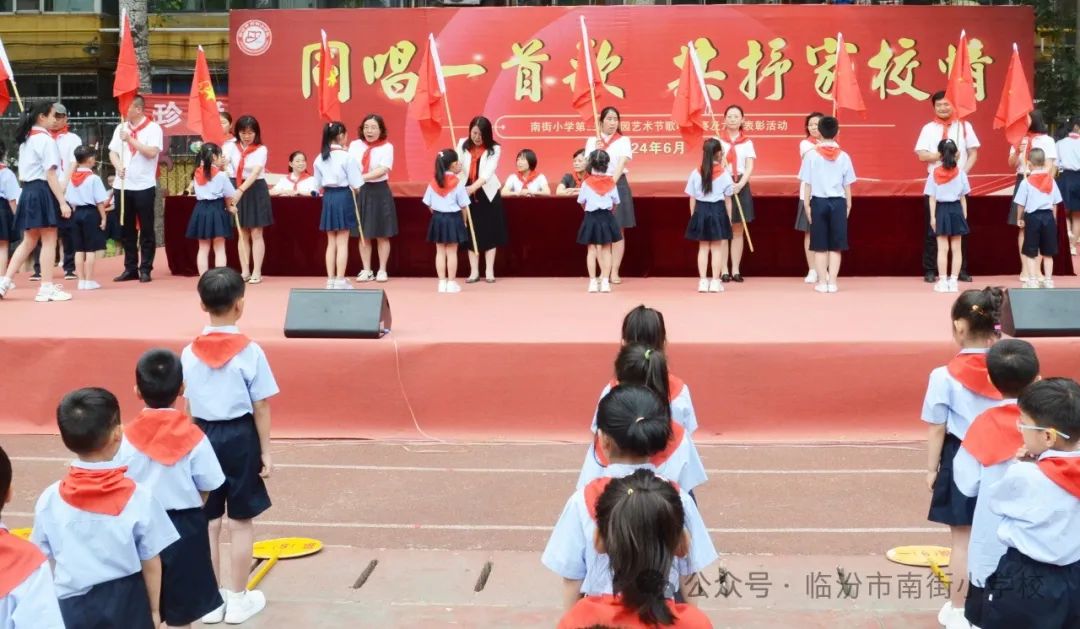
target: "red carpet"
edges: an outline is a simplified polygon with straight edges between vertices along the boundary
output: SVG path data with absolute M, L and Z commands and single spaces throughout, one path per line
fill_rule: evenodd
M 929 371 L 952 356 L 948 311 L 954 295 L 935 293 L 919 279 L 842 278 L 839 294 L 819 295 L 797 279 L 752 279 L 721 294 L 697 295 L 694 279 L 629 279 L 611 295 L 587 294 L 583 279 L 502 279 L 496 284 L 467 285 L 459 295 L 437 295 L 435 279 L 393 279 L 386 285 L 393 313 L 394 333 L 382 340 L 285 340 L 282 329 L 289 287 L 321 287 L 316 278 L 272 278 L 249 290 L 241 328 L 265 348 L 283 393 L 273 401 L 274 434 L 279 437 L 413 437 L 517 439 L 581 439 L 599 392 L 609 378 L 624 313 L 641 302 L 662 309 L 668 322 L 672 369 L 690 385 L 701 426 L 699 440 L 793 440 L 914 438 L 923 433 L 919 412 Z M 19 288 L 0 303 L 0 364 L 4 364 L 4 402 L 0 407 L 0 433 L 55 432 L 55 405 L 66 391 L 81 386 L 105 386 L 118 394 L 128 415 L 140 409 L 132 393 L 134 361 L 144 350 L 158 345 L 179 351 L 205 324 L 192 279 L 158 272 L 152 285 L 104 283 L 104 290 L 78 294 L 70 303 L 34 304 L 32 285 L 19 276 Z M 1078 339 L 1036 340 L 1045 375 L 1080 376 Z M 102 264 L 101 279 L 116 275 L 118 259 Z M 1015 277 L 980 278 L 976 286 L 1015 281 Z M 1058 278 L 1058 286 L 1080 287 L 1078 278 Z

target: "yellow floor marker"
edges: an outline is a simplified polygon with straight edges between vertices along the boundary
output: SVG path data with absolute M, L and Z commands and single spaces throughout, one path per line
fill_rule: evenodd
M 308 538 L 279 538 L 277 539 L 265 540 L 255 543 L 253 547 L 253 557 L 265 561 L 255 574 L 251 577 L 247 585 L 247 590 L 253 590 L 276 564 L 279 559 L 291 559 L 315 554 L 323 548 L 322 541 Z
M 936 546 L 902 546 L 890 549 L 886 552 L 886 556 L 889 560 L 899 564 L 918 567 L 929 567 L 934 574 L 943 585 L 950 585 L 950 578 L 943 572 L 941 568 L 948 565 L 951 557 L 951 548 Z

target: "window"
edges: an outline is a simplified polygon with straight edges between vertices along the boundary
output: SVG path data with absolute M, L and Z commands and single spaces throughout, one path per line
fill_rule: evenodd
M 96 4 L 95 0 L 44 0 L 44 8 L 45 12 L 92 13 L 97 12 Z
M 161 73 L 152 75 L 151 79 L 152 93 L 157 94 L 189 94 L 193 77 L 193 73 Z M 216 68 L 211 68 L 211 79 L 215 93 L 219 95 L 226 95 L 228 91 L 228 84 L 226 72 Z

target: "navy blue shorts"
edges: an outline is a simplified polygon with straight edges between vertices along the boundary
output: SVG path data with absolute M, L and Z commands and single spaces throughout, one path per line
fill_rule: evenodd
M 1014 548 L 1009 548 L 1000 560 L 997 568 L 987 581 L 981 629 L 1070 629 L 1080 627 L 1080 562 L 1064 566 L 1057 566 L 1033 560 Z
M 85 594 L 62 599 L 58 601 L 61 614 L 67 629 L 102 629 L 106 628 L 155 629 L 148 594 L 142 572 L 140 571 L 128 576 L 95 585 Z
M 1046 209 L 1024 214 L 1024 239 L 1021 252 L 1025 257 L 1034 258 L 1040 255 L 1045 256 L 1055 256 L 1058 252 L 1058 239 L 1056 222 L 1052 210 Z
M 104 249 L 106 244 L 105 232 L 101 228 L 101 216 L 96 206 L 79 206 L 75 211 L 69 225 L 71 240 L 75 252 L 94 252 Z
M 191 624 L 223 604 L 211 561 L 208 521 L 203 509 L 198 507 L 190 509 L 171 510 L 167 512 L 181 538 L 160 553 L 162 568 L 160 611 L 162 621 L 171 626 L 181 626 Z
M 964 615 L 968 622 L 977 627 L 982 627 L 983 621 L 986 592 L 985 588 L 969 583 L 968 590 L 965 601 L 964 611 Z
M 259 439 L 252 414 L 247 414 L 239 418 L 220 421 L 207 421 L 195 417 L 195 422 L 207 436 L 219 461 L 226 479 L 223 485 L 209 494 L 204 509 L 207 519 L 212 520 L 220 518 L 227 512 L 230 519 L 239 520 L 252 519 L 268 509 L 271 503 L 264 481 L 259 475 L 262 465 Z
M 847 203 L 845 198 L 837 197 L 824 198 L 820 197 L 811 197 L 810 250 L 815 252 L 838 251 L 844 251 L 848 249 L 847 224 Z
M 931 503 L 928 515 L 928 520 L 952 526 L 971 526 L 976 502 L 976 498 L 969 497 L 960 492 L 953 479 L 953 461 L 961 445 L 961 440 L 951 433 L 946 433 L 937 475 L 933 488 Z

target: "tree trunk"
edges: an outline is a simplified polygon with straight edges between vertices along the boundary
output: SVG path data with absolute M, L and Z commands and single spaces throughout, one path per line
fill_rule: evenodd
M 149 54 L 150 50 L 148 16 L 148 0 L 120 0 L 120 7 L 128 12 L 132 30 L 134 48 L 139 71 L 140 93 L 151 93 L 150 59 Z

